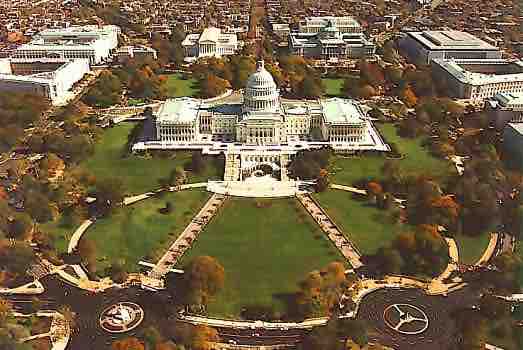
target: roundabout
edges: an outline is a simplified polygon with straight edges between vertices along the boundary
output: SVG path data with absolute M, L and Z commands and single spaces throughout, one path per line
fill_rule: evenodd
M 144 317 L 144 311 L 138 304 L 130 302 L 120 302 L 120 303 L 112 305 L 105 309 L 100 316 L 99 322 L 101 328 L 110 333 L 124 333 L 132 330 L 139 326 Z
M 371 340 L 396 349 L 408 350 L 421 349 L 428 350 L 451 349 L 455 343 L 455 326 L 451 316 L 454 311 L 463 307 L 473 304 L 474 295 L 468 288 L 452 293 L 448 297 L 427 295 L 422 290 L 414 288 L 406 289 L 399 289 L 385 288 L 373 292 L 365 296 L 361 302 L 356 318 L 366 322 L 369 327 L 369 336 Z
M 424 332 L 429 327 L 429 320 L 427 314 L 419 308 L 410 304 L 392 304 L 385 309 L 383 313 L 383 318 L 387 326 L 402 334 L 419 334 Z

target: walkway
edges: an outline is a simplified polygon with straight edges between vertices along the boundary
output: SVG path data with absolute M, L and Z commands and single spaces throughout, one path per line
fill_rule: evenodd
M 69 324 L 63 315 L 56 311 L 39 311 L 34 314 L 13 313 L 14 316 L 19 317 L 24 317 L 29 318 L 34 316 L 41 317 L 48 317 L 52 318 L 49 332 L 32 336 L 26 338 L 20 339 L 20 342 L 26 342 L 31 340 L 45 337 L 49 337 L 52 345 L 51 350 L 65 350 L 68 344 L 71 333 L 71 329 Z
M 75 250 L 81 238 L 84 233 L 93 223 L 93 221 L 88 219 L 83 222 L 77 229 L 73 234 L 70 241 L 69 241 L 67 253 L 70 254 Z
M 207 201 L 199 212 L 186 227 L 182 233 L 175 241 L 157 263 L 149 272 L 149 276 L 154 279 L 160 279 L 165 276 L 191 246 L 193 242 L 197 240 L 198 236 L 206 225 L 212 218 L 223 204 L 227 197 L 219 194 L 213 194 L 209 200 Z
M 446 237 L 445 240 L 449 248 L 449 256 L 450 260 L 445 270 L 438 276 L 434 279 L 442 282 L 451 276 L 454 271 L 458 270 L 459 257 L 458 248 L 456 243 L 454 239 Z
M 242 329 L 263 329 L 267 330 L 271 329 L 276 330 L 303 329 L 311 329 L 315 327 L 325 325 L 328 321 L 327 317 L 308 319 L 301 322 L 275 322 L 253 321 L 247 321 L 231 320 L 212 318 L 197 316 L 187 315 L 179 315 L 178 319 L 195 325 L 204 325 L 212 327 Z
M 353 268 L 357 269 L 363 265 L 360 259 L 361 255 L 353 244 L 347 239 L 346 235 L 341 232 L 337 225 L 333 222 L 325 211 L 310 195 L 298 194 L 297 198 L 322 229 L 344 257 L 349 261 Z
M 475 264 L 475 266 L 480 266 L 485 264 L 488 263 L 495 253 L 499 235 L 497 234 L 499 233 L 491 233 L 491 235 L 489 243 L 486 249 L 481 257 Z

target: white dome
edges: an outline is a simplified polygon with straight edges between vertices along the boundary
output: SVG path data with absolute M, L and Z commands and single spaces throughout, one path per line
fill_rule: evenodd
M 279 107 L 279 93 L 275 82 L 272 76 L 264 67 L 264 62 L 260 60 L 257 64 L 257 70 L 249 78 L 245 89 L 244 100 L 244 111 L 261 111 L 276 112 Z

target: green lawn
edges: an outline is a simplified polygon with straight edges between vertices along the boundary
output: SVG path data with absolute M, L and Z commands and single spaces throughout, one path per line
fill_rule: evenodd
M 105 129 L 101 139 L 96 143 L 94 155 L 81 164 L 85 167 L 97 177 L 116 176 L 123 181 L 125 190 L 127 194 L 137 194 L 149 191 L 158 188 L 158 179 L 167 176 L 176 166 L 182 166 L 191 159 L 191 152 L 177 152 L 174 158 L 147 157 L 128 154 L 124 157 L 124 147 L 127 141 L 127 136 L 133 128 L 135 124 L 131 123 L 122 123 L 112 128 Z M 212 177 L 217 176 L 218 170 L 212 164 L 208 164 L 205 170 L 200 174 L 189 174 L 189 182 L 205 181 Z
M 344 191 L 330 189 L 324 192 L 316 194 L 316 198 L 334 221 L 355 245 L 362 254 L 374 254 L 378 248 L 388 245 L 406 226 L 404 225 L 393 223 L 389 217 L 387 212 L 376 208 L 363 201 L 352 199 L 352 194 Z
M 395 126 L 392 124 L 383 124 L 379 126 L 379 130 L 386 142 L 392 142 L 397 144 L 399 151 L 406 157 L 394 161 L 399 162 L 403 171 L 407 174 L 427 174 L 436 177 L 444 177 L 453 171 L 451 164 L 447 161 L 433 157 L 426 149 L 421 146 L 421 138 L 415 139 L 402 138 L 397 135 Z M 365 155 L 361 157 L 346 157 L 338 156 L 333 158 L 330 171 L 331 183 L 349 185 L 358 180 L 364 178 L 373 178 L 378 179 L 382 178 L 381 169 L 386 159 L 383 154 L 376 154 L 374 155 Z
M 457 235 L 454 237 L 456 241 L 458 246 L 459 258 L 460 262 L 467 264 L 472 264 L 476 263 L 483 254 L 488 245 L 490 238 L 490 232 L 486 231 L 480 235 L 476 237 L 467 236 L 463 235 Z
M 196 96 L 198 94 L 199 90 L 196 79 L 182 79 L 182 74 L 176 73 L 178 74 L 172 74 L 166 75 L 167 81 L 168 97 Z
M 160 253 L 170 245 L 183 230 L 188 223 L 209 197 L 207 192 L 199 190 L 188 190 L 179 192 L 167 194 L 160 198 L 151 198 L 127 207 L 117 209 L 110 217 L 98 220 L 87 230 L 82 239 L 91 239 L 97 247 L 98 271 L 102 271 L 112 262 L 121 261 L 129 272 L 138 270 L 137 262 L 145 257 Z M 164 207 L 167 201 L 171 202 L 173 206 L 172 212 L 168 214 L 159 214 L 158 209 Z
M 344 81 L 343 79 L 342 79 L 323 78 L 322 81 L 324 85 L 325 89 L 325 95 L 328 96 L 341 96 L 342 94 L 342 89 Z
M 184 258 L 180 265 L 189 261 L 193 256 L 208 255 L 215 257 L 224 267 L 226 275 L 225 288 L 209 306 L 208 310 L 211 315 L 226 317 L 239 317 L 242 307 L 250 305 L 273 306 L 276 311 L 285 312 L 284 297 L 297 291 L 297 284 L 311 271 L 322 267 L 335 260 L 344 261 L 335 248 L 324 236 L 319 228 L 296 200 L 291 199 L 260 200 L 235 198 L 227 201 L 221 211 L 201 234 L 197 242 Z M 257 207 L 255 203 L 261 203 L 264 207 Z

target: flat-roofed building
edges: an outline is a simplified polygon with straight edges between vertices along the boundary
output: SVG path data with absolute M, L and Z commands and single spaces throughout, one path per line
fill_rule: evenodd
M 99 64 L 109 59 L 112 52 L 118 45 L 118 35 L 121 29 L 113 24 L 101 27 L 95 26 L 73 26 L 60 29 L 47 29 L 37 34 L 29 43 L 19 46 L 12 54 L 12 58 L 31 59 L 39 59 L 46 58 L 67 59 L 84 58 L 89 60 L 90 64 Z
M 408 55 L 412 60 L 428 64 L 434 59 L 447 59 L 451 58 L 458 59 L 497 59 L 502 57 L 501 51 L 497 48 L 469 33 L 455 30 L 445 30 L 442 31 L 407 32 L 400 42 L 400 49 Z
M 493 120 L 497 128 L 501 130 L 505 127 L 507 123 L 523 123 L 523 92 L 518 93 L 501 93 L 497 94 L 491 99 L 486 102 L 486 110 L 491 120 Z
M 182 47 L 184 48 L 185 60 L 190 61 L 205 57 L 221 57 L 227 55 L 234 55 L 241 47 L 241 43 L 238 39 L 236 34 L 223 33 L 220 28 L 210 27 L 203 30 L 202 34 L 188 34 L 182 43 Z
M 334 59 L 355 59 L 369 56 L 375 54 L 375 45 L 371 41 L 367 39 L 364 33 L 353 31 L 341 31 L 333 21 L 328 21 L 320 28 L 315 27 L 307 32 L 291 33 L 289 36 L 289 48 L 292 54 L 302 56 L 306 58 L 327 60 Z
M 17 59 L 12 58 L 8 59 L 0 59 L 0 91 L 6 91 L 32 94 L 44 97 L 54 105 L 61 105 L 66 103 L 71 96 L 70 91 L 74 84 L 83 78 L 83 76 L 90 71 L 88 59 L 82 59 L 67 60 L 59 59 L 41 59 L 37 60 Z
M 490 98 L 500 93 L 511 94 L 518 94 L 523 92 L 523 62 L 500 59 L 467 59 L 463 60 L 449 59 L 433 59 L 431 66 L 434 78 L 446 88 L 449 96 L 462 99 L 481 100 Z
M 505 154 L 505 159 L 511 166 L 521 170 L 523 170 L 523 123 L 508 123 L 503 130 L 503 147 Z

